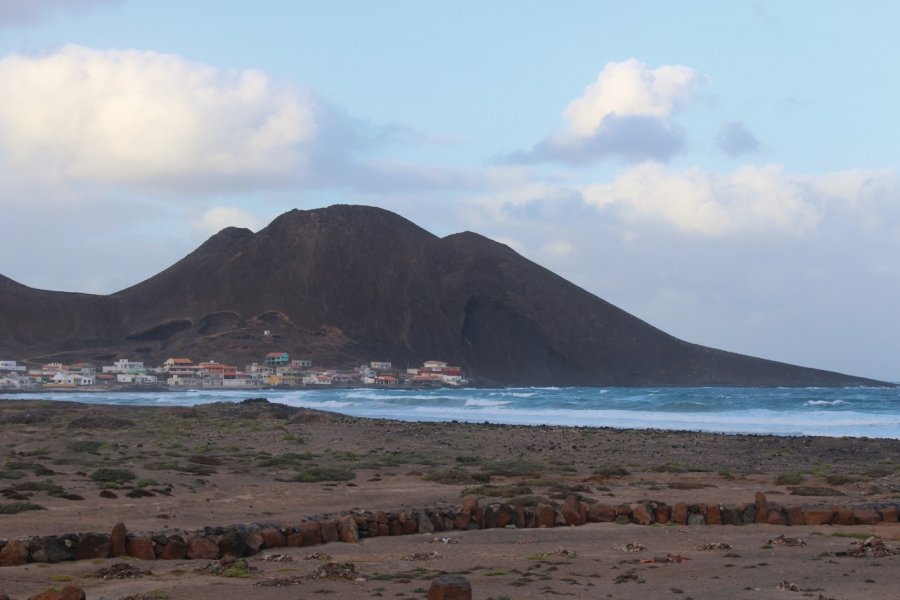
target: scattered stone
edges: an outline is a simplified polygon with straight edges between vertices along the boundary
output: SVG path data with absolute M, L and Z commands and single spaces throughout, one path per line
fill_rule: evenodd
M 881 538 L 873 536 L 863 540 L 855 541 L 851 543 L 851 549 L 848 551 L 835 552 L 835 556 L 850 556 L 858 558 L 868 557 L 879 558 L 896 555 L 900 554 L 900 548 L 886 545 Z
M 293 556 L 289 555 L 274 553 L 276 554 L 267 554 L 263 556 L 261 560 L 268 562 L 291 562 L 294 560 Z
M 641 564 L 666 564 L 679 563 L 677 564 L 688 562 L 690 559 L 681 555 L 667 554 L 664 556 L 654 557 L 650 559 L 643 559 L 638 562 Z
M 100 569 L 92 574 L 87 576 L 104 580 L 133 579 L 153 574 L 148 570 L 142 570 L 136 566 L 126 563 L 114 563 L 111 565 Z
M 332 561 L 333 557 L 329 554 L 324 552 L 316 552 L 307 555 L 303 557 L 303 560 L 311 560 L 328 561 Z
M 567 558 L 575 558 L 577 555 L 577 553 L 564 547 L 559 547 L 557 550 L 546 553 L 545 556 L 559 556 Z
M 428 591 L 427 600 L 472 600 L 472 592 L 471 585 L 467 579 L 458 575 L 441 575 L 432 581 L 432 583 Z
M 806 545 L 806 541 L 800 538 L 796 537 L 789 537 L 782 535 L 780 535 L 773 539 L 770 539 L 768 543 L 772 545 L 776 545 L 792 547 L 801 547 Z
M 788 591 L 797 592 L 801 591 L 798 584 L 786 581 L 783 581 L 777 585 L 775 589 L 782 591 Z
M 322 579 L 342 579 L 354 581 L 365 581 L 365 578 L 361 577 L 358 572 L 354 563 L 347 562 L 343 563 L 331 561 L 317 568 L 308 578 L 313 580 Z
M 257 582 L 253 585 L 263 587 L 288 587 L 302 584 L 304 579 L 302 576 L 294 576 L 292 577 L 276 578 Z
M 613 547 L 615 549 L 624 552 L 634 553 L 635 552 L 643 552 L 646 548 L 642 545 L 638 543 L 629 543 Z
M 717 542 L 710 543 L 704 544 L 698 547 L 698 550 L 702 551 L 706 551 L 729 550 L 733 547 L 727 543 Z
M 410 561 L 426 561 L 433 560 L 439 557 L 439 553 L 435 551 L 425 552 L 415 553 L 403 556 L 401 560 Z
M 435 537 L 429 543 L 457 544 L 459 543 L 459 539 L 448 537 Z

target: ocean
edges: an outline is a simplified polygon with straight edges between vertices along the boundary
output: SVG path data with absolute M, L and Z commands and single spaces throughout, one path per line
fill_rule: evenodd
M 237 402 L 250 397 L 264 397 L 287 405 L 333 411 L 363 417 L 420 421 L 458 421 L 537 425 L 552 425 L 681 430 L 755 434 L 845 436 L 900 439 L 900 389 L 894 388 L 601 388 L 576 387 L 572 388 L 534 388 L 409 390 L 357 388 L 352 389 L 128 392 L 103 393 L 51 392 L 22 394 L 0 393 L 0 400 L 38 398 L 121 405 L 188 406 L 220 401 Z

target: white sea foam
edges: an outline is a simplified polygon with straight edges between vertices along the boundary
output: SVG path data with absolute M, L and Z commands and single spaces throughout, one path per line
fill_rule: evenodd
M 838 399 L 833 401 L 823 400 L 810 400 L 805 402 L 804 405 L 809 406 L 839 405 L 840 404 L 847 404 L 849 403 L 843 400 Z
M 496 400 L 474 399 L 467 399 L 464 404 L 465 407 L 486 407 L 484 408 L 506 406 L 512 403 L 509 401 Z

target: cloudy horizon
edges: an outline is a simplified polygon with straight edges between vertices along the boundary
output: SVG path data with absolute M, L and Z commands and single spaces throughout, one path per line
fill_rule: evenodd
M 536 3 L 295 2 L 221 3 L 214 12 L 201 0 L 173 3 L 144 0 L 0 1 L 0 274 L 36 288 L 106 294 L 133 285 L 168 267 L 225 226 L 259 229 L 283 212 L 342 203 L 366 204 L 392 210 L 440 236 L 468 229 L 495 239 L 589 291 L 678 338 L 740 353 L 879 379 L 900 381 L 900 179 L 900 83 L 892 30 L 900 5 L 874 0 L 867 2 L 639 2 L 626 6 L 588 2 Z

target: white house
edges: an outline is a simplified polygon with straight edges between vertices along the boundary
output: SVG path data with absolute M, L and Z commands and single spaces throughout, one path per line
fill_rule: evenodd
M 0 361 L 0 371 L 13 372 L 25 372 L 27 367 L 17 365 L 17 361 Z

